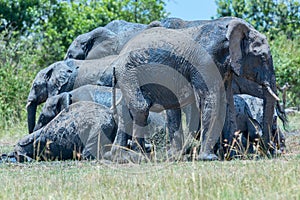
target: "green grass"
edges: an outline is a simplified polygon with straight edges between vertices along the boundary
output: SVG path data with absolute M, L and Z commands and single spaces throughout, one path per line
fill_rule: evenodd
M 128 164 L 124 165 L 114 165 L 93 161 L 39 162 L 20 164 L 0 164 L 0 199 L 300 199 L 300 142 L 299 123 L 300 115 L 290 117 L 290 122 L 295 127 L 293 134 L 287 134 L 286 140 L 288 152 L 280 158 L 255 160 L 235 160 L 229 161 L 164 163 L 156 164 L 150 163 L 139 165 Z M 0 132 L 0 152 L 11 149 L 16 140 L 27 132 L 25 126 L 21 124 L 13 128 Z

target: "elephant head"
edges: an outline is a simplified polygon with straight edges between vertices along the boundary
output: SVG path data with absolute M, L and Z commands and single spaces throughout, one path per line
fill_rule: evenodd
M 34 80 L 30 91 L 28 97 L 27 102 L 27 106 L 28 129 L 30 134 L 33 130 L 35 125 L 35 119 L 37 106 L 42 103 L 46 101 L 48 97 L 53 96 L 65 91 L 70 91 L 73 87 L 73 86 L 77 72 L 77 68 L 71 60 L 67 61 L 60 61 L 55 63 L 44 69 L 39 72 Z
M 118 42 L 116 34 L 106 28 L 102 27 L 99 27 L 87 33 L 78 36 L 72 43 L 68 49 L 67 53 L 66 54 L 65 59 L 70 58 L 78 59 L 79 60 L 92 59 L 104 57 L 110 55 L 116 54 L 117 48 L 117 42 Z
M 68 107 L 71 103 L 71 96 L 68 92 L 64 92 L 64 93 L 50 97 L 48 98 L 43 107 L 37 123 L 34 128 L 34 131 L 38 130 L 47 124 L 54 118 L 63 110 Z
M 263 118 L 263 142 L 266 147 L 270 145 L 271 130 L 272 118 L 274 111 L 275 102 L 279 100 L 278 96 L 276 94 L 276 84 L 275 75 L 272 58 L 269 45 L 268 44 L 266 36 L 260 33 L 244 21 L 238 19 L 234 19 L 229 22 L 226 36 L 229 42 L 230 65 L 232 70 L 239 78 L 238 82 L 244 79 L 248 81 L 247 83 L 254 84 L 256 89 L 249 89 L 250 85 L 245 87 L 246 93 L 256 96 L 260 93 L 260 97 L 264 99 Z

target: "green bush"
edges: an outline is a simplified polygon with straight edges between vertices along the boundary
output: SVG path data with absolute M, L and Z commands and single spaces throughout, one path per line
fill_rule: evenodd
M 276 74 L 277 82 L 278 86 L 283 86 L 286 82 L 293 86 L 287 91 L 287 106 L 299 106 L 300 102 L 300 78 L 299 80 L 300 74 L 300 37 L 297 37 L 293 40 L 287 39 L 286 35 L 281 35 L 277 37 L 277 38 L 270 42 L 275 70 Z
M 25 108 L 27 97 L 29 90 L 30 84 L 39 68 L 34 64 L 37 59 L 35 46 L 33 44 L 33 40 L 22 38 L 24 39 L 16 39 L 12 37 L 8 40 L 4 39 L 10 34 L 15 34 L 13 33 L 4 32 L 0 34 L 0 102 L 0 128 L 5 128 L 12 125 L 20 120 L 24 119 L 26 110 Z
M 164 8 L 165 3 L 161 0 L 142 0 L 138 1 L 130 0 L 103 0 L 99 1 L 91 0 L 77 0 L 71 1 L 49 0 L 0 0 L 0 129 L 6 128 L 21 120 L 25 120 L 26 112 L 25 106 L 31 84 L 36 74 L 40 69 L 44 68 L 57 61 L 62 60 L 68 47 L 77 36 L 92 30 L 97 27 L 105 25 L 111 21 L 117 19 L 122 19 L 133 22 L 149 23 L 153 20 L 158 20 L 167 15 Z

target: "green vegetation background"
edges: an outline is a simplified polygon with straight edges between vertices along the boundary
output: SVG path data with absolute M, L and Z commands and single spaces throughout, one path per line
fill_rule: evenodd
M 62 60 L 69 45 L 78 35 L 92 30 L 97 27 L 105 25 L 115 19 L 122 19 L 133 22 L 144 23 L 149 23 L 154 20 L 158 20 L 168 16 L 165 9 L 165 0 L 103 0 L 99 1 L 93 0 L 75 0 L 71 1 L 47 0 L 0 0 L 0 129 L 5 130 L 18 124 L 25 121 L 26 111 L 25 107 L 28 94 L 33 80 L 37 72 L 58 60 Z M 286 82 L 293 86 L 288 92 L 287 106 L 299 106 L 300 84 L 300 42 L 300 10 L 299 1 L 289 0 L 274 1 L 270 0 L 259 1 L 255 0 L 236 1 L 232 0 L 217 0 L 218 14 L 211 17 L 232 16 L 241 17 L 249 22 L 256 28 L 268 36 L 272 52 L 278 85 L 282 86 Z

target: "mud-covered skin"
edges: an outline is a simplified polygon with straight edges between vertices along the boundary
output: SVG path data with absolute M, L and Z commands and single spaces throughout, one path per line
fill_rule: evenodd
M 111 107 L 112 97 L 112 88 L 103 86 L 93 85 L 84 85 L 69 92 L 65 92 L 48 98 L 43 107 L 34 130 L 35 131 L 46 125 L 48 123 L 58 114 L 64 109 L 68 108 L 72 104 L 81 101 L 87 101 L 94 102 L 109 108 Z M 117 99 L 121 98 L 121 94 L 119 90 L 117 90 L 116 97 Z
M 232 45 L 228 42 L 227 33 L 230 23 L 237 18 L 231 17 L 227 17 L 214 20 L 205 20 L 187 21 L 177 18 L 169 18 L 161 21 L 162 26 L 174 29 L 180 29 L 188 27 L 201 26 L 199 37 L 197 37 L 197 41 L 203 46 L 212 57 L 214 61 L 218 66 L 222 74 L 228 67 L 232 66 L 235 73 L 231 79 L 233 79 L 235 88 L 232 93 L 239 94 L 244 93 L 264 99 L 263 111 L 263 139 L 265 144 L 270 144 L 271 137 L 270 128 L 274 111 L 275 99 L 268 91 L 272 90 L 276 95 L 276 85 L 275 76 L 271 54 L 265 36 L 259 33 L 250 25 L 246 23 L 250 31 L 241 35 L 237 34 L 235 37 L 242 37 L 244 41 L 248 39 L 248 44 L 246 45 L 236 46 L 236 49 L 243 48 L 240 50 L 248 52 L 244 54 L 242 59 L 251 58 L 247 61 L 242 61 L 244 71 L 247 73 L 251 71 L 255 73 L 244 76 L 235 70 L 236 63 L 235 59 L 230 56 L 231 49 L 234 49 Z M 236 126 L 233 118 L 227 118 L 225 125 L 225 129 L 226 129 L 224 137 L 228 139 L 232 138 L 234 127 Z M 280 112 L 280 118 L 284 120 L 284 113 Z M 271 146 L 265 145 L 265 149 L 274 148 Z M 233 105 L 231 107 L 227 112 L 232 113 Z M 263 73 L 264 66 L 267 66 L 267 71 Z M 254 78 L 255 74 L 263 76 Z
M 91 85 L 84 85 L 69 92 L 65 92 L 55 96 L 48 98 L 44 105 L 36 126 L 35 131 L 46 125 L 48 123 L 58 114 L 64 109 L 68 109 L 69 105 L 82 101 L 88 101 L 96 103 L 104 106 L 108 108 L 112 108 L 112 88 L 103 86 Z M 165 128 L 166 124 L 163 113 L 155 113 L 151 112 L 148 120 L 149 132 L 155 133 L 158 132 L 165 132 Z M 120 102 L 121 96 L 121 92 L 117 88 L 116 93 L 116 98 L 118 102 Z M 128 113 L 126 116 L 128 121 L 132 119 L 127 108 L 126 110 L 122 111 Z M 117 105 L 117 115 L 121 110 L 121 105 Z
M 92 102 L 82 101 L 70 105 L 68 111 L 64 110 L 45 126 L 19 140 L 14 149 L 13 153 L 7 154 L 11 157 L 6 161 L 15 160 L 21 162 L 32 159 L 39 160 L 57 160 L 80 159 L 93 159 L 97 158 L 102 159 L 104 154 L 110 150 L 116 134 L 117 126 L 113 117 L 113 114 L 109 108 Z M 158 135 L 164 135 L 166 132 L 165 128 L 166 126 L 165 118 L 159 113 L 150 113 L 147 127 L 150 134 L 148 142 L 153 142 L 156 146 L 160 146 L 159 141 L 155 141 L 154 137 Z M 130 118 L 129 112 L 128 110 L 124 110 L 129 118 Z M 100 147 L 97 155 L 97 147 L 100 142 Z M 123 138 L 128 141 L 131 138 L 129 137 Z M 121 112 L 120 107 L 118 107 L 118 112 Z
M 110 150 L 111 145 L 115 137 L 116 129 L 116 125 L 111 112 L 107 107 L 91 102 L 80 102 L 70 105 L 68 111 L 64 110 L 55 118 L 43 128 L 30 134 L 19 140 L 14 149 L 15 154 L 18 159 L 20 155 L 25 155 L 37 160 L 56 160 L 79 159 L 92 159 L 97 158 L 101 159 L 104 153 Z
M 127 22 L 123 20 L 114 20 L 106 25 L 107 26 L 97 28 L 87 33 L 78 36 L 72 43 L 68 49 L 68 50 L 64 59 L 71 58 L 82 60 L 86 60 L 97 59 L 110 55 L 115 55 L 119 53 L 123 47 L 128 41 L 130 39 L 139 33 L 148 28 L 155 26 L 159 26 L 161 24 L 153 23 L 148 25 L 142 24 L 137 23 Z
M 263 100 L 259 98 L 248 95 L 242 94 L 244 95 L 239 95 L 239 98 L 243 98 L 242 99 L 247 105 L 249 109 L 251 115 L 255 121 L 257 121 L 261 126 L 263 123 Z M 285 142 L 285 136 L 284 134 L 277 125 L 278 115 L 277 116 L 278 110 L 274 111 L 273 119 L 271 127 L 271 142 L 274 143 L 274 147 L 282 152 L 284 152 L 286 147 Z
M 227 106 L 224 137 L 230 142 L 236 129 L 236 123 L 233 99 L 232 82 L 235 74 L 239 79 L 239 87 L 243 86 L 243 93 L 250 93 L 263 98 L 264 102 L 263 138 L 264 148 L 267 152 L 271 148 L 270 143 L 271 138 L 270 127 L 272 120 L 276 98 L 274 96 L 276 92 L 275 76 L 272 59 L 269 46 L 264 35 L 255 30 L 251 25 L 240 19 L 234 18 L 223 18 L 218 20 L 206 21 L 199 26 L 195 26 L 188 24 L 188 28 L 180 27 L 179 31 L 186 31 L 187 34 L 205 48 L 212 58 L 218 67 L 220 73 L 225 80 L 224 84 L 226 89 Z M 131 67 L 136 65 L 131 60 L 136 58 L 132 56 L 129 65 Z M 245 83 L 252 84 L 247 91 Z M 131 41 L 129 41 L 123 50 L 127 48 Z M 140 62 L 141 58 L 137 56 L 139 60 L 136 62 Z M 148 116 L 145 113 L 141 115 Z M 160 56 L 156 55 L 157 59 Z M 144 124 L 139 122 L 137 123 Z
M 202 20 L 188 21 L 177 18 L 167 18 L 160 21 L 160 24 L 156 24 L 155 26 L 160 26 L 172 29 L 179 29 L 190 28 L 198 26 L 201 26 L 200 33 L 201 34 L 195 35 L 197 41 L 206 49 L 220 69 L 222 74 L 227 71 L 229 65 L 233 66 L 235 62 L 231 62 L 229 55 L 230 51 L 227 35 L 228 24 L 232 21 L 238 19 L 233 17 L 226 17 L 214 20 Z M 233 76 L 234 84 L 237 89 L 235 93 L 243 93 L 252 95 L 264 99 L 265 103 L 263 109 L 266 111 L 264 116 L 263 125 L 264 139 L 266 144 L 270 139 L 270 134 L 268 130 L 272 120 L 269 116 L 273 116 L 273 110 L 274 102 L 273 98 L 262 85 L 267 85 L 276 93 L 276 87 L 274 72 L 272 72 L 272 61 L 268 58 L 269 71 L 263 79 L 270 79 L 265 82 L 257 84 L 257 81 L 247 80 L 247 77 L 239 77 Z M 122 46 L 132 37 L 137 33 L 145 29 L 146 25 L 131 23 L 120 20 L 115 20 L 104 27 L 119 36 L 118 40 L 120 39 Z M 251 55 L 251 51 L 258 57 L 268 55 L 268 46 L 262 34 L 256 33 L 251 25 L 247 24 L 250 27 L 251 31 L 248 38 L 251 43 L 249 44 L 250 51 L 248 51 L 249 56 Z M 92 54 L 101 57 L 106 54 L 98 53 L 102 51 L 108 51 L 112 46 L 98 45 L 91 45 L 87 48 L 86 44 L 90 44 L 87 39 L 82 39 L 81 45 L 83 49 L 89 49 L 89 52 L 83 53 L 83 57 L 78 56 L 78 59 L 86 59 L 90 53 L 97 47 L 100 51 L 96 54 Z M 227 139 L 231 138 L 235 128 L 235 123 L 233 119 L 228 119 L 225 126 L 227 130 L 225 137 Z M 232 104 L 227 112 L 233 113 L 233 106 Z M 254 58 L 250 65 L 254 66 L 257 64 Z M 85 36 L 92 35 L 92 32 L 85 35 Z M 103 38 L 98 40 L 102 40 L 106 37 L 104 33 Z M 175 127 L 180 127 L 177 125 L 171 125 Z M 178 114 L 177 118 L 181 118 Z M 281 114 L 279 117 L 283 119 Z M 84 37 L 87 38 L 94 38 L 92 37 Z M 175 122 L 180 120 L 175 119 Z M 254 38 L 257 38 L 256 42 Z M 171 116 L 172 111 L 170 111 Z
M 108 56 L 102 59 L 94 60 L 85 60 L 87 61 L 69 59 L 65 61 L 59 61 L 40 71 L 36 76 L 32 84 L 28 97 L 27 101 L 28 123 L 28 129 L 30 134 L 33 130 L 35 125 L 36 108 L 39 105 L 47 100 L 47 98 L 61 93 L 70 91 L 83 85 L 91 84 L 94 85 L 111 86 L 112 82 L 112 68 L 108 66 L 112 63 L 116 56 Z

